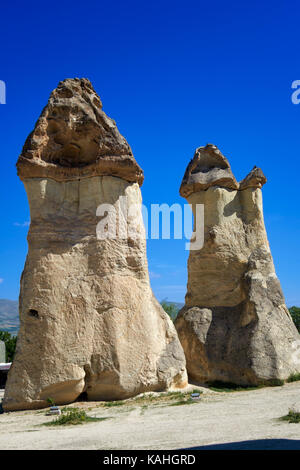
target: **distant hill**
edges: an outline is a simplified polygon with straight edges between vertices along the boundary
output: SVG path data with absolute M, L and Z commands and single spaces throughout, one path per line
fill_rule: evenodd
M 14 301 L 6 299 L 0 299 L 0 330 L 9 332 L 15 335 L 18 332 L 19 326 L 18 301 Z
M 179 311 L 185 304 L 184 303 L 176 302 L 171 302 L 167 301 L 167 303 L 174 304 L 175 304 Z
M 163 299 L 165 300 L 161 300 L 163 301 L 167 304 L 171 304 L 175 305 L 178 310 L 179 310 L 186 304 L 178 302 L 174 302 L 167 300 Z

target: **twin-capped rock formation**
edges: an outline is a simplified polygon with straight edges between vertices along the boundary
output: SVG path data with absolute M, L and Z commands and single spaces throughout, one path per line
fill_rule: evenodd
M 181 185 L 180 194 L 187 199 L 196 217 L 196 204 L 204 204 L 204 246 L 200 249 L 190 251 L 188 263 L 188 283 L 185 305 L 178 315 L 175 325 L 185 352 L 189 377 L 196 382 L 222 381 L 245 385 L 269 382 L 275 379 L 285 379 L 291 374 L 300 371 L 300 343 L 299 336 L 288 311 L 274 267 L 264 224 L 261 188 L 266 179 L 261 170 L 255 167 L 239 184 L 233 175 L 228 161 L 214 145 L 198 148 L 188 166 Z M 195 220 L 195 227 L 202 222 Z
M 120 134 L 114 122 L 103 113 L 101 101 L 87 79 L 66 79 L 54 90 L 33 131 L 28 138 L 17 163 L 18 173 L 25 186 L 30 204 L 31 222 L 28 238 L 29 250 L 21 280 L 20 303 L 20 327 L 16 355 L 8 377 L 3 405 L 4 410 L 13 410 L 45 407 L 49 397 L 57 404 L 70 403 L 85 391 L 89 400 L 122 399 L 147 391 L 161 391 L 173 387 L 184 387 L 187 383 L 184 354 L 172 322 L 152 294 L 149 281 L 144 228 L 141 213 L 141 197 L 140 186 L 143 181 L 143 172 L 136 162 L 126 141 Z M 118 231 L 115 237 L 102 238 L 96 235 L 96 227 L 105 216 L 105 211 L 96 211 L 103 204 L 114 208 L 116 222 L 123 227 L 122 237 Z M 137 208 L 134 216 L 130 211 L 130 206 Z M 130 226 L 128 237 L 124 232 Z

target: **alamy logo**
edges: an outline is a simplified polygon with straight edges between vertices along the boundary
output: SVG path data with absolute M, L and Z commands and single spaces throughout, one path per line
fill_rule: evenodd
M 292 89 L 294 89 L 296 90 L 292 93 L 291 98 L 293 104 L 299 104 L 300 102 L 300 80 L 294 80 L 292 84 Z
M 202 248 L 204 244 L 204 204 L 195 204 L 195 222 L 193 231 L 193 220 L 191 208 L 188 204 L 181 205 L 177 204 L 170 206 L 167 204 L 151 204 L 150 213 L 145 205 L 134 203 L 125 196 L 120 196 L 118 200 L 114 205 L 108 203 L 99 205 L 96 212 L 96 216 L 100 218 L 96 228 L 97 239 L 101 240 L 110 239 L 146 239 L 150 238 L 154 240 L 159 238 L 166 239 L 171 239 L 173 232 L 173 238 L 191 240 L 184 245 L 186 250 L 198 250 Z M 171 218 L 173 221 L 173 230 L 171 230 Z M 149 230 L 149 222 L 150 220 L 151 230 Z
M 6 104 L 6 85 L 4 81 L 0 80 L 0 104 Z

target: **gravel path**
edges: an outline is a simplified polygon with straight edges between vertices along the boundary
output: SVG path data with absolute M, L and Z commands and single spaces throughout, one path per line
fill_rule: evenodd
M 45 427 L 40 424 L 54 419 L 45 415 L 45 411 L 30 411 L 6 413 L 0 415 L 0 449 L 137 449 L 174 449 L 198 447 L 216 444 L 265 439 L 291 439 L 290 446 L 300 449 L 300 424 L 292 424 L 278 421 L 278 418 L 288 413 L 289 408 L 300 408 L 300 381 L 278 387 L 230 393 L 205 393 L 201 401 L 191 405 L 171 406 L 126 406 L 107 408 L 97 408 L 95 403 L 82 403 L 90 416 L 108 417 L 108 420 L 76 426 L 62 427 Z M 271 441 L 266 441 L 265 447 L 269 447 Z

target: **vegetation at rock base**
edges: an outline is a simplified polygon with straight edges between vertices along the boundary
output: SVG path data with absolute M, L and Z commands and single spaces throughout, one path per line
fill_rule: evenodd
M 267 387 L 269 387 L 267 386 L 272 387 L 283 386 L 285 382 L 284 380 L 280 379 L 273 379 L 268 381 L 261 385 Z
M 17 337 L 6 331 L 0 331 L 0 341 L 4 341 L 6 349 L 6 362 L 12 362 L 15 354 L 16 347 Z
M 284 385 L 284 381 L 279 379 L 274 379 L 265 383 L 257 385 L 249 386 L 245 386 L 239 385 L 229 382 L 214 381 L 207 384 L 210 389 L 217 392 L 231 392 L 248 391 L 255 390 L 260 388 L 269 387 L 283 386 Z
M 91 417 L 87 415 L 85 411 L 78 408 L 64 408 L 61 415 L 53 421 L 43 424 L 47 426 L 66 425 L 74 425 L 83 424 L 89 422 L 102 421 L 110 418 L 101 418 Z
M 212 381 L 207 384 L 210 389 L 217 392 L 229 392 L 244 391 L 248 391 L 255 390 L 260 387 L 256 386 L 243 386 L 235 384 L 230 382 Z
M 299 333 L 300 333 L 300 308 L 295 306 L 292 306 L 289 310 L 290 313 L 294 323 Z
M 300 381 L 300 373 L 294 373 L 296 374 L 291 374 L 287 380 L 288 384 L 289 383 L 297 381 Z
M 196 400 L 191 399 L 193 398 L 189 398 L 187 399 L 183 399 L 176 402 L 170 404 L 169 406 L 175 406 L 188 405 L 198 403 L 198 401 Z
M 125 404 L 125 402 L 123 401 L 116 400 L 118 401 L 105 402 L 105 407 L 112 407 L 121 406 Z
M 128 406 L 139 405 L 143 407 L 148 406 L 172 406 L 176 404 L 187 404 L 190 399 L 194 404 L 198 400 L 192 400 L 191 397 L 191 393 L 199 393 L 200 395 L 204 392 L 196 388 L 195 390 L 187 392 L 176 391 L 172 391 L 165 393 L 146 393 L 137 397 L 134 397 L 124 401 L 103 402 L 97 405 L 98 408 L 105 408 L 123 406 Z
M 51 406 L 55 406 L 55 403 L 51 397 L 48 397 L 47 400 L 48 405 L 51 407 Z
M 288 414 L 280 418 L 281 421 L 287 421 L 290 423 L 300 423 L 300 412 L 290 409 Z

